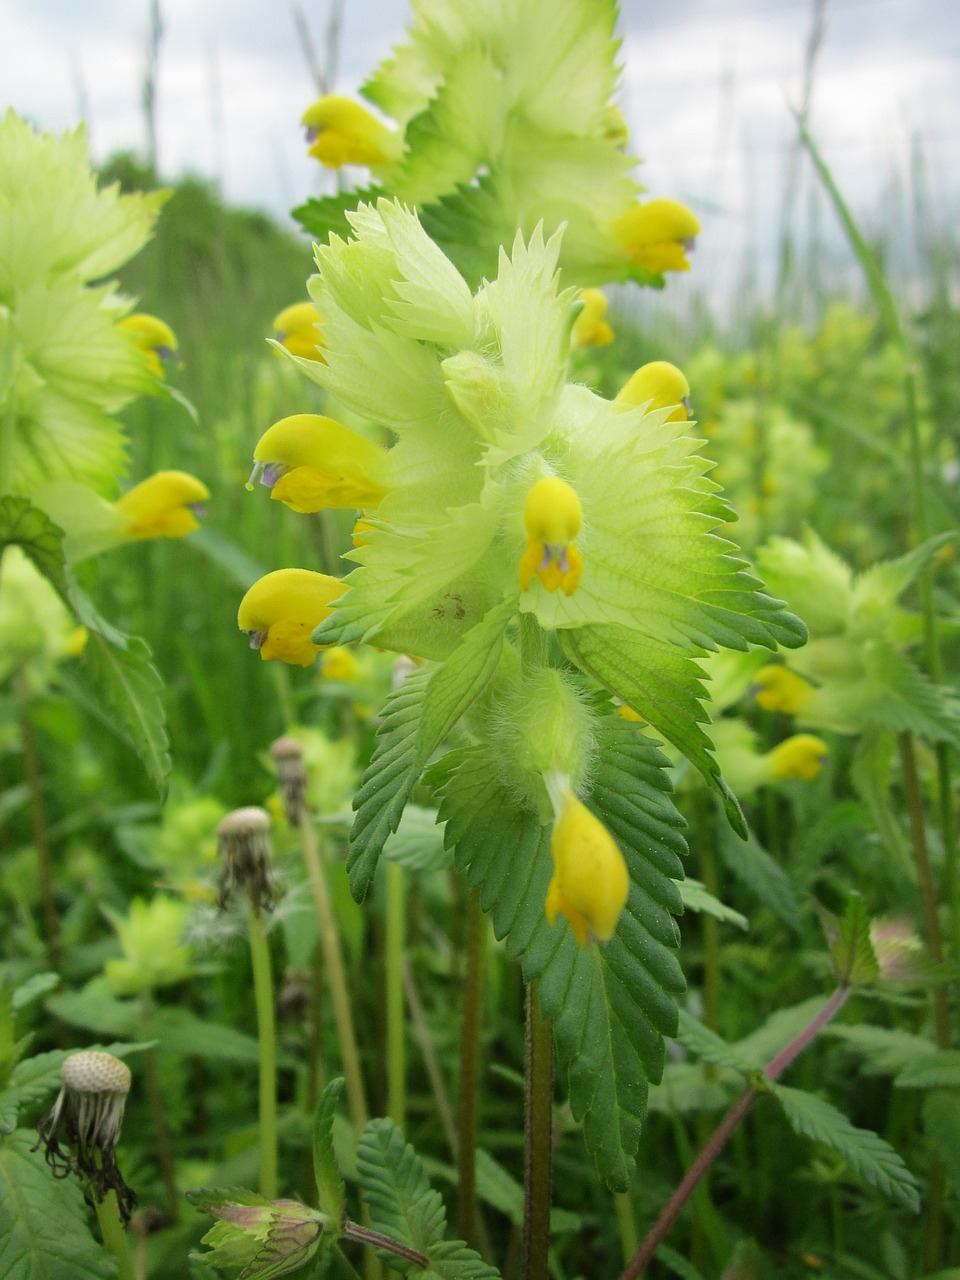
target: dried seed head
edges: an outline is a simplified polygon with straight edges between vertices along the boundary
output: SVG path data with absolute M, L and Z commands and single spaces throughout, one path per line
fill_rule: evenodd
M 74 1172 L 87 1178 L 92 1192 L 98 1201 L 102 1201 L 109 1191 L 115 1191 L 121 1215 L 126 1222 L 136 1202 L 136 1195 L 124 1182 L 116 1163 L 115 1154 L 131 1079 L 129 1068 L 113 1055 L 98 1051 L 82 1051 L 66 1057 L 61 1067 L 62 1087 L 52 1110 L 39 1125 L 40 1138 L 37 1145 L 45 1144 L 45 1157 L 55 1177 L 65 1177 Z M 61 1130 L 70 1150 L 65 1150 L 58 1141 Z
M 287 821 L 293 827 L 298 826 L 306 812 L 306 789 L 307 777 L 303 754 L 303 745 L 296 739 L 290 736 L 283 736 L 275 741 L 268 750 L 275 764 Z
M 219 888 L 219 903 L 222 910 L 226 906 L 236 886 L 242 886 L 248 893 L 256 910 L 268 909 L 273 905 L 275 890 L 272 874 L 272 850 L 270 840 L 270 817 L 266 810 L 255 805 L 235 810 L 225 816 L 216 829 L 221 865 Z

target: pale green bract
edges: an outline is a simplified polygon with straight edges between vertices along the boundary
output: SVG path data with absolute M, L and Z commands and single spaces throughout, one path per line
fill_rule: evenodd
M 60 138 L 39 134 L 10 110 L 0 123 L 0 481 L 0 492 L 30 494 L 47 480 L 82 480 L 105 493 L 123 469 L 125 454 L 122 430 L 111 416 L 138 394 L 152 390 L 157 385 L 141 355 L 116 323 L 130 307 L 106 285 L 92 286 L 138 251 L 149 237 L 166 192 L 121 196 L 115 186 L 99 191 L 88 164 L 86 133 L 81 128 Z
M 356 238 L 317 249 L 318 272 L 308 288 L 325 323 L 326 363 L 298 360 L 303 371 L 354 412 L 379 422 L 396 436 L 387 456 L 387 493 L 375 513 L 365 514 L 364 544 L 347 555 L 359 565 L 347 578 L 350 588 L 314 636 L 318 644 L 365 639 L 385 648 L 446 660 L 491 608 L 505 604 L 534 617 L 543 630 L 591 638 L 590 648 L 623 648 L 624 635 L 641 643 L 646 667 L 633 675 L 679 683 L 681 694 L 664 717 L 644 705 L 641 712 L 685 751 L 684 733 L 699 734 L 690 711 L 700 693 L 695 663 L 677 679 L 676 659 L 715 649 L 802 643 L 803 627 L 761 591 L 730 543 L 711 531 L 731 517 L 682 423 L 666 421 L 668 410 L 623 407 L 566 381 L 573 292 L 558 289 L 559 233 L 545 243 L 538 228 L 526 244 L 518 234 L 511 254 L 501 251 L 499 276 L 472 296 L 463 279 L 426 236 L 415 215 L 394 202 L 381 201 L 349 215 Z M 555 474 L 575 489 L 584 510 L 577 546 L 584 560 L 582 582 L 573 595 L 549 594 L 537 580 L 521 593 L 517 569 L 525 544 L 523 503 L 536 480 Z M 588 662 L 584 668 L 630 703 L 632 690 Z

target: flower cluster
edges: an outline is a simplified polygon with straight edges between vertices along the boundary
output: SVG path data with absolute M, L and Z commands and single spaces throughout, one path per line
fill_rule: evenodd
M 377 425 L 376 439 L 326 416 L 296 415 L 271 426 L 256 447 L 254 478 L 295 511 L 354 505 L 359 516 L 351 574 L 342 581 L 301 569 L 277 570 L 253 586 L 241 605 L 238 623 L 264 658 L 310 663 L 321 646 L 359 641 L 441 662 L 507 631 L 522 618 L 540 635 L 555 634 L 565 657 L 635 708 L 683 749 L 695 727 L 698 669 L 678 672 L 677 663 L 718 646 L 798 644 L 803 629 L 771 599 L 711 529 L 730 518 L 686 432 L 686 382 L 672 365 L 651 369 L 613 403 L 565 380 L 577 294 L 558 286 L 560 237 L 517 239 L 495 278 L 474 293 L 410 212 L 395 202 L 381 201 L 349 215 L 355 238 L 317 249 L 318 274 L 308 286 L 324 332 L 323 361 L 287 355 L 352 413 Z M 532 777 L 530 802 L 545 801 L 549 775 L 569 775 L 571 796 L 584 779 L 585 752 L 571 760 L 566 730 L 556 733 L 556 748 L 531 769 L 525 747 L 502 752 L 505 771 Z M 540 681 L 529 662 L 520 681 L 522 695 L 545 709 L 527 736 L 544 740 L 544 719 L 561 724 L 579 715 L 562 679 Z M 555 849 L 557 875 L 551 909 L 585 921 L 596 937 L 608 934 L 607 918 L 577 903 L 562 841 Z M 678 692 L 646 702 L 643 695 L 666 684 Z M 557 829 L 573 823 L 561 802 Z

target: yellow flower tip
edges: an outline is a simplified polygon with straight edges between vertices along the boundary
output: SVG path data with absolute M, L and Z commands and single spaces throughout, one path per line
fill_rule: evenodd
M 163 377 L 165 363 L 175 361 L 178 345 L 174 332 L 164 321 L 147 313 L 134 313 L 119 321 L 116 327 L 131 335 L 135 347 L 144 355 L 151 370 L 157 377 Z
M 604 138 L 612 142 L 621 150 L 625 148 L 628 142 L 628 125 L 625 117 L 618 107 L 612 106 L 608 110 L 604 124 L 603 131 Z
M 633 723 L 646 723 L 644 719 L 640 714 L 627 704 L 621 702 L 617 707 L 617 714 L 626 721 Z
M 352 533 L 352 544 L 356 548 L 370 544 L 370 540 L 369 535 L 372 531 L 374 527 L 371 522 L 361 518 L 356 521 Z
M 199 528 L 198 517 L 204 515 L 204 503 L 209 497 L 209 490 L 200 480 L 186 472 L 173 470 L 159 472 L 141 482 L 118 500 L 114 507 L 126 518 L 125 536 L 134 539 L 145 539 L 162 537 L 175 538 L 182 537 Z
M 254 451 L 254 466 L 246 487 L 252 491 L 256 480 L 271 490 L 271 497 L 300 513 L 316 512 L 328 508 L 376 508 L 386 492 L 383 482 L 386 454 L 383 449 L 330 418 L 313 414 L 296 414 L 280 420 L 264 433 Z
M 799 778 L 805 781 L 812 781 L 819 773 L 826 762 L 828 751 L 827 744 L 821 739 L 813 735 L 799 733 L 788 738 L 771 751 L 768 757 L 773 777 L 778 780 L 793 778 Z
M 554 826 L 551 842 L 551 854 L 554 870 L 545 901 L 545 909 L 550 925 L 554 924 L 559 913 L 567 918 L 580 946 L 585 948 L 591 940 L 606 942 L 612 937 L 629 894 L 630 880 L 625 860 L 608 830 L 568 789 L 563 795 L 561 812 Z
M 559 588 L 568 596 L 574 593 L 581 579 L 583 561 L 573 542 L 582 526 L 582 510 L 579 498 L 573 488 L 559 477 L 549 476 L 538 480 L 528 493 L 524 510 L 524 523 L 529 543 L 519 563 L 519 578 L 522 590 L 527 591 L 534 574 L 548 592 L 553 593 Z
M 322 363 L 327 363 L 320 349 L 327 345 L 322 329 L 322 320 L 312 303 L 302 302 L 287 307 L 273 319 L 274 336 L 281 345 L 296 356 Z
M 675 406 L 674 411 L 668 416 L 667 421 L 687 421 L 691 414 L 690 388 L 686 377 L 678 367 L 666 361 L 654 361 L 641 366 L 620 390 L 615 398 L 615 402 L 631 406 L 638 406 L 648 403 L 651 410 Z
M 331 612 L 332 604 L 346 589 L 344 582 L 331 576 L 303 569 L 283 569 L 269 573 L 254 583 L 242 599 L 238 611 L 238 628 L 248 634 L 251 648 L 259 651 L 262 660 L 278 659 L 290 664 L 308 666 L 313 663 L 321 647 L 312 643 L 311 633 Z
M 659 274 L 665 271 L 688 271 L 691 266 L 685 254 L 693 250 L 700 229 L 699 222 L 693 213 L 679 202 L 671 199 L 655 199 L 635 206 L 614 220 L 612 228 L 613 237 L 636 265 L 654 274 Z
M 73 629 L 69 634 L 66 641 L 65 654 L 70 657 L 78 657 L 83 653 L 89 638 L 89 634 L 88 629 L 82 625 Z
M 336 95 L 326 95 L 312 104 L 301 118 L 305 127 L 309 154 L 328 167 L 338 169 L 345 164 L 374 167 L 389 163 L 395 156 L 397 149 L 397 136 L 365 108 L 351 99 Z
M 799 713 L 814 692 L 813 686 L 783 665 L 769 665 L 760 669 L 756 674 L 750 687 L 750 691 L 764 710 L 794 714 Z
M 321 661 L 321 674 L 324 679 L 345 682 L 355 682 L 360 678 L 361 672 L 360 664 L 352 651 L 342 646 L 333 646 L 324 651 Z
M 614 339 L 614 332 L 604 317 L 607 307 L 607 299 L 599 289 L 588 288 L 581 291 L 580 300 L 583 305 L 573 324 L 571 334 L 571 343 L 574 348 L 580 348 L 590 345 L 602 346 L 610 344 Z

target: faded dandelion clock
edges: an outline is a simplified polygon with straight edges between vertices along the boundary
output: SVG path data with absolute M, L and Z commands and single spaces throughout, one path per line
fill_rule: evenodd
M 266 810 L 257 806 L 248 806 L 230 812 L 219 823 L 216 830 L 221 867 L 219 886 L 219 903 L 221 910 L 227 906 L 237 889 L 247 892 L 255 911 L 270 910 L 276 900 L 277 890 L 272 870 L 272 847 L 270 839 L 270 817 Z
M 127 1222 L 136 1203 L 135 1193 L 125 1184 L 116 1162 L 115 1150 L 119 1137 L 127 1098 L 131 1085 L 131 1073 L 125 1063 L 111 1054 L 100 1051 L 82 1051 L 70 1055 L 63 1062 L 60 1073 L 62 1085 L 52 1110 L 39 1126 L 40 1140 L 37 1145 L 44 1145 L 46 1161 L 57 1178 L 75 1173 L 86 1179 L 96 1200 L 101 1203 L 110 1191 L 115 1192 L 122 1220 Z
M 297 739 L 289 735 L 285 735 L 271 743 L 269 753 L 276 770 L 287 822 L 294 828 L 298 826 L 305 811 L 307 776 L 304 760 L 304 751 L 302 743 Z

